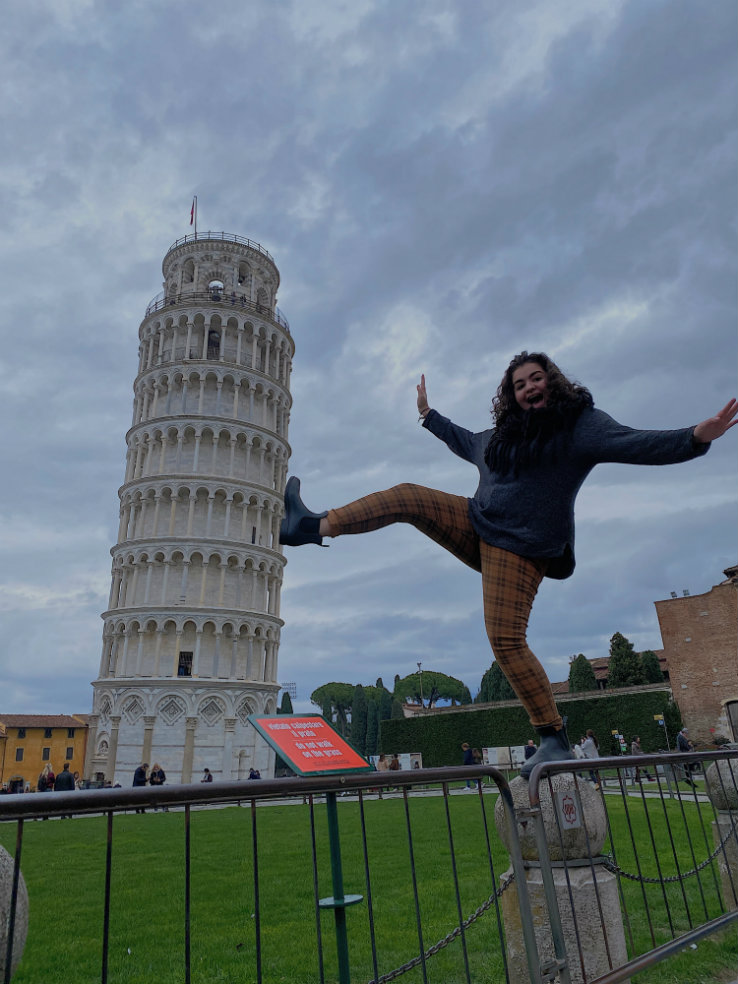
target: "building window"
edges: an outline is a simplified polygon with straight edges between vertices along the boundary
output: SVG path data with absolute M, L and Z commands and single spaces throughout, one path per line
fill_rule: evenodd
M 22 739 L 26 737 L 26 729 L 24 728 L 18 728 L 17 735 L 18 739 Z
M 74 738 L 75 734 L 75 728 L 68 728 L 67 731 L 67 737 L 71 739 Z
M 178 677 L 187 677 L 192 676 L 192 670 L 193 652 L 188 652 L 184 651 L 179 653 Z
M 46 728 L 44 732 L 44 738 L 50 739 L 52 736 L 52 729 L 50 728 Z
M 23 761 L 24 753 L 24 749 L 22 748 L 16 748 L 16 756 L 15 758 L 16 762 L 21 762 Z
M 50 759 L 50 748 L 45 746 L 42 750 L 42 760 L 45 761 L 49 761 Z
M 66 758 L 67 760 L 71 760 L 74 756 L 74 749 L 71 745 L 66 748 Z

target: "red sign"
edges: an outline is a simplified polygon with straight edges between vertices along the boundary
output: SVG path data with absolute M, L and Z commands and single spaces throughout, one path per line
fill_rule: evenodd
M 251 714 L 248 719 L 271 746 L 300 775 L 317 775 L 371 770 L 371 764 L 351 747 L 321 715 L 282 715 L 263 717 Z

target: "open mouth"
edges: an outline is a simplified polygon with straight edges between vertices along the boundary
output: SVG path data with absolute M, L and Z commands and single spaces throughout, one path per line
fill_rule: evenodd
M 528 399 L 529 406 L 534 407 L 540 406 L 544 405 L 544 398 L 543 394 L 536 394 Z

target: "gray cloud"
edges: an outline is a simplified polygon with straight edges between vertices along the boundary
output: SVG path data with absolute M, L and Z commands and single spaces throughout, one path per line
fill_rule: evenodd
M 460 423 L 479 431 L 488 425 L 490 399 L 510 355 L 523 348 L 548 350 L 565 370 L 591 388 L 597 403 L 630 426 L 684 427 L 715 412 L 735 391 L 735 10 L 729 4 L 576 2 L 557 8 L 535 1 L 460 6 L 443 0 L 401 7 L 377 0 L 315 4 L 219 1 L 205 18 L 194 2 L 53 4 L 37 0 L 15 8 L 0 41 L 0 207 L 3 213 L 0 382 L 7 448 L 0 507 L 4 593 L 0 682 L 4 711 L 79 711 L 88 708 L 101 645 L 99 613 L 105 608 L 136 362 L 138 323 L 161 284 L 161 260 L 170 243 L 188 232 L 190 196 L 199 194 L 200 228 L 233 232 L 260 241 L 274 256 L 283 278 L 279 302 L 290 320 L 297 347 L 293 380 L 292 462 L 311 505 L 319 509 L 406 479 L 469 495 L 477 476 L 415 424 L 414 384 L 425 370 L 433 403 Z M 659 645 L 653 601 L 675 590 L 707 591 L 735 559 L 735 433 L 698 462 L 668 469 L 600 468 L 579 498 L 578 572 L 565 584 L 545 583 L 534 609 L 530 639 L 553 677 L 564 678 L 570 654 L 602 655 L 612 632 L 623 631 L 641 648 Z M 461 676 L 474 692 L 491 658 L 482 623 L 479 579 L 408 528 L 336 542 L 329 551 L 290 551 L 283 592 L 280 676 L 297 682 L 301 700 L 327 679 L 388 681 L 422 663 Z

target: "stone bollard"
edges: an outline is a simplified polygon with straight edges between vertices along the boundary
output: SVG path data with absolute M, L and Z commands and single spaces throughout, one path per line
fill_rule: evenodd
M 707 790 L 718 817 L 712 822 L 713 836 L 715 847 L 723 844 L 717 856 L 721 879 L 723 899 L 726 910 L 738 910 L 738 761 L 731 759 L 722 759 L 714 762 L 706 769 L 705 776 Z
M 559 911 L 571 982 L 575 984 L 598 977 L 628 961 L 616 875 L 604 868 L 599 857 L 607 832 L 606 815 L 600 796 L 586 779 L 576 782 L 571 773 L 552 776 L 551 785 L 562 816 L 561 831 L 557 822 L 547 779 L 540 784 L 541 817 Z M 534 821 L 523 816 L 517 825 L 540 964 L 545 967 L 555 961 L 555 952 L 536 837 Z M 529 977 L 517 890 L 514 882 L 501 897 L 511 981 L 528 981 Z M 509 784 L 516 812 L 530 810 L 529 788 L 527 780 L 516 778 Z M 499 835 L 510 851 L 510 845 L 502 801 L 499 797 L 495 807 L 495 821 Z M 509 878 L 510 870 L 501 877 Z
M 0 845 L 0 979 L 4 979 L 8 946 L 10 909 L 12 892 L 14 868 L 14 858 Z M 27 933 L 29 904 L 26 886 L 21 872 L 19 878 L 11 966 L 11 977 L 15 972 L 24 950 Z

